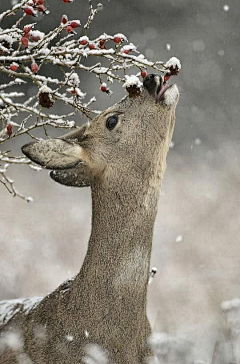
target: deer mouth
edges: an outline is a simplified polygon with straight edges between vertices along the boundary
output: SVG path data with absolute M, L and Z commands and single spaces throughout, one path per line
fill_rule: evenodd
M 161 102 L 164 98 L 164 94 L 170 86 L 167 81 L 170 78 L 168 77 L 163 77 L 159 75 L 155 74 L 150 74 L 146 76 L 143 82 L 144 87 L 146 88 L 150 95 L 154 96 L 157 102 Z
M 158 87 L 157 94 L 157 101 L 159 101 L 159 102 L 163 100 L 164 94 L 165 92 L 170 86 L 166 80 L 165 83 L 164 81 L 160 87 Z

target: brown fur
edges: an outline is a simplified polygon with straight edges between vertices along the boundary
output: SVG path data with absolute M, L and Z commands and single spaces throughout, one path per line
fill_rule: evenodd
M 13 350 L 7 346 L 0 348 L 0 364 L 16 364 L 21 356 L 25 355 L 35 364 L 81 364 L 85 345 L 89 343 L 98 344 L 109 352 L 109 363 L 122 364 L 142 364 L 146 362 L 151 353 L 147 345 L 147 340 L 151 332 L 146 313 L 147 289 L 149 276 L 153 229 L 157 210 L 160 188 L 166 162 L 166 157 L 173 131 L 178 93 L 176 86 L 174 90 L 169 90 L 174 101 L 171 105 L 159 103 L 145 90 L 135 99 L 126 98 L 101 114 L 92 121 L 90 127 L 85 126 L 60 138 L 66 142 L 66 153 L 61 143 L 61 151 L 64 155 L 64 165 L 59 162 L 59 154 L 56 158 L 58 142 L 49 139 L 39 147 L 39 143 L 32 143 L 22 148 L 24 152 L 33 160 L 45 166 L 60 170 L 51 173 L 52 178 L 65 185 L 78 186 L 90 185 L 92 190 L 92 229 L 87 252 L 82 268 L 75 278 L 64 283 L 26 314 L 21 310 L 2 326 L 0 341 L 8 332 L 15 331 L 22 333 L 23 341 L 17 349 Z M 105 124 L 107 117 L 120 111 L 118 125 L 111 131 L 107 130 Z M 36 333 L 36 328 L 44 331 L 42 341 Z M 61 170 L 67 167 L 65 158 L 69 158 L 69 169 Z M 78 151 L 80 164 L 74 167 L 76 163 Z M 73 341 L 67 340 L 68 335 L 72 335 Z M 72 159 L 70 150 L 74 150 Z

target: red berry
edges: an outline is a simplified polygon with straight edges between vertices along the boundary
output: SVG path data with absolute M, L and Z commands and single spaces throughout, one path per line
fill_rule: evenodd
M 20 66 L 16 63 L 12 63 L 10 66 L 10 68 L 12 71 L 16 71 L 19 67 Z
M 25 34 L 26 37 L 28 33 L 32 30 L 32 26 L 30 25 L 26 25 L 28 26 L 24 26 L 23 30 Z
M 105 40 L 103 39 L 99 41 L 99 45 L 101 49 L 103 49 L 105 48 L 104 44 L 105 46 Z M 102 48 L 102 47 L 103 47 L 104 48 Z
M 70 25 L 72 28 L 76 28 L 80 26 L 80 21 L 74 20 L 76 21 L 72 21 L 70 24 Z
M 144 78 L 147 76 L 147 72 L 144 70 L 142 71 L 141 72 L 141 77 Z
M 38 5 L 44 5 L 45 0 L 35 0 L 35 4 Z
M 73 2 L 73 0 L 61 0 L 65 3 L 69 3 Z
M 36 63 L 32 63 L 31 65 L 31 69 L 33 73 L 37 73 L 39 69 L 38 65 Z
M 90 50 L 94 50 L 95 48 L 95 46 L 92 42 L 90 45 L 89 43 L 89 48 Z
M 28 15 L 32 16 L 36 16 L 36 14 L 34 10 L 31 6 L 27 6 L 24 8 L 24 12 Z
M 66 27 L 66 31 L 69 33 L 72 33 L 73 32 L 73 28 L 69 25 Z
M 102 84 L 101 86 L 101 90 L 102 92 L 106 92 L 107 90 L 106 84 Z
M 12 135 L 12 131 L 13 127 L 12 124 L 7 124 L 7 133 L 9 137 Z
M 28 37 L 25 36 L 21 38 L 21 43 L 26 47 L 28 47 L 28 41 L 29 43 Z
M 129 54 L 130 50 L 129 49 L 125 49 L 122 51 L 126 54 Z
M 114 42 L 116 43 L 120 43 L 122 40 L 122 38 L 120 37 L 114 37 Z
M 82 45 L 87 45 L 88 43 L 88 41 L 86 40 L 81 40 L 80 43 Z
M 62 24 L 66 24 L 68 22 L 68 18 L 67 15 L 63 15 L 61 20 Z

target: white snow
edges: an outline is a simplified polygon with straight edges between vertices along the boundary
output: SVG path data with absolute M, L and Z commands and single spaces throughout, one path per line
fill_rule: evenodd
M 179 235 L 177 236 L 175 241 L 178 243 L 183 241 L 183 236 L 181 235 Z
M 226 4 L 223 6 L 223 10 L 226 12 L 228 12 L 230 8 L 230 6 Z
M 126 36 L 125 35 L 121 33 L 118 33 L 113 36 L 114 38 L 117 37 L 115 38 L 120 38 L 125 41 L 128 41 Z
M 53 90 L 46 85 L 43 85 L 39 90 L 39 94 L 42 93 L 51 93 L 52 91 Z
M 108 364 L 109 362 L 107 354 L 108 353 L 99 346 L 100 345 L 94 344 L 89 344 L 85 346 L 85 355 L 82 360 L 84 364 Z
M 71 87 L 73 88 L 68 88 L 67 91 L 71 93 L 73 93 L 82 99 L 86 96 L 86 93 L 84 93 L 77 87 Z
M 30 35 L 33 37 L 40 38 L 40 40 L 44 38 L 43 37 L 46 35 L 42 32 L 37 30 L 32 30 L 31 32 L 30 30 Z
M 78 74 L 74 72 L 75 73 L 70 74 L 72 73 L 66 73 L 66 75 L 68 79 L 68 83 L 74 87 L 78 87 L 79 83 L 80 85 L 80 80 Z
M 142 84 L 142 83 L 137 76 L 133 75 L 130 76 L 126 75 L 125 76 L 125 80 L 126 78 L 125 84 L 124 82 L 123 87 L 129 87 L 135 85 L 140 88 L 141 88 Z
M 66 337 L 67 341 L 72 342 L 74 338 L 72 335 L 66 335 Z
M 131 51 L 135 51 L 135 52 L 137 51 L 137 47 L 132 43 L 128 44 L 130 45 L 126 45 L 121 48 L 121 52 L 125 53 L 123 52 L 125 51 L 129 51 L 127 50 Z
M 166 45 L 166 48 L 169 52 L 171 50 L 171 46 L 168 42 Z
M 24 314 L 27 314 L 34 308 L 39 304 L 42 299 L 42 297 L 32 297 L 34 298 L 20 299 L 14 299 L 10 300 L 0 301 L 0 325 L 4 324 L 10 320 L 13 316 L 19 312 L 24 312 Z
M 239 298 L 235 298 L 231 300 L 226 300 L 221 303 L 221 309 L 224 311 L 228 311 L 238 309 L 236 310 L 240 309 L 240 300 Z
M 17 84 L 20 84 L 27 83 L 27 82 L 19 78 L 17 78 L 13 81 Z
M 225 55 L 225 51 L 223 50 L 219 50 L 218 53 L 219 56 L 224 56 Z
M 79 42 L 84 41 L 85 41 L 89 42 L 89 38 L 87 36 L 83 36 L 79 38 Z
M 200 138 L 196 138 L 194 141 L 195 145 L 199 146 L 203 143 L 202 142 Z
M 13 37 L 8 34 L 3 34 L 5 35 L 0 35 L 0 42 L 6 41 L 6 42 L 10 44 L 11 47 L 14 40 Z
M 165 67 L 168 68 L 173 67 L 175 70 L 176 66 L 180 71 L 181 67 L 181 64 L 179 59 L 175 57 L 172 57 L 165 63 Z

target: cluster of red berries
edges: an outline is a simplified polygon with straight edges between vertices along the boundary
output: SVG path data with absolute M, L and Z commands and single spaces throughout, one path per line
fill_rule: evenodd
M 72 34 L 70 33 L 75 33 L 74 29 L 80 26 L 81 24 L 79 20 L 68 21 L 68 19 L 67 15 L 63 15 L 61 21 L 62 24 L 66 24 L 69 23 L 66 28 L 67 33 Z
M 45 6 L 45 0 L 30 0 L 23 9 L 24 11 L 27 15 L 36 17 L 37 15 L 37 13 L 41 13 L 45 14 L 49 12 Z
M 105 44 L 107 39 L 100 39 L 98 42 L 98 44 L 96 44 L 89 42 L 89 38 L 84 36 L 80 38 L 79 43 L 81 45 L 88 46 L 90 50 L 95 50 L 97 48 L 102 49 L 106 49 Z M 113 39 L 116 44 L 122 43 L 124 39 L 118 36 L 115 36 Z
M 23 30 L 23 34 L 24 33 L 21 39 L 21 43 L 26 47 L 28 47 L 29 43 L 29 39 L 31 39 L 31 41 L 36 42 L 40 40 L 40 36 L 33 33 L 31 33 L 32 27 L 32 25 L 26 25 Z

